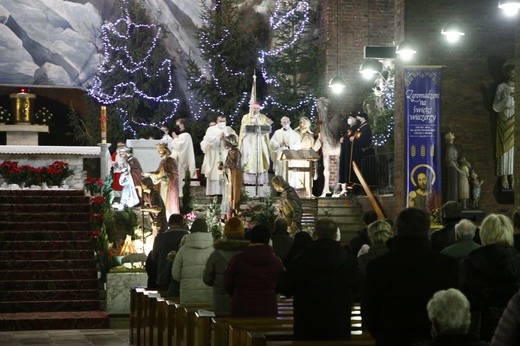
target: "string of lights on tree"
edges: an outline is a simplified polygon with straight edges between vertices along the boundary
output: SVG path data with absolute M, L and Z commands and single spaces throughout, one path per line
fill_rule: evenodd
M 387 79 L 381 78 L 381 83 L 379 83 L 381 95 L 383 100 L 384 107 L 388 110 L 393 110 L 395 106 L 394 97 L 394 80 L 390 70 Z M 380 147 L 385 145 L 393 138 L 394 128 L 394 118 L 393 111 L 389 117 L 385 133 L 374 133 L 372 141 L 375 146 Z
M 101 38 L 103 45 L 103 58 L 97 75 L 93 79 L 91 87 L 87 90 L 88 94 L 93 97 L 99 102 L 106 105 L 114 105 L 117 110 L 117 115 L 121 118 L 124 130 L 130 131 L 134 136 L 138 135 L 134 126 L 158 126 L 173 119 L 176 113 L 180 101 L 173 97 L 172 61 L 165 58 L 156 69 L 151 70 L 149 66 L 162 36 L 162 28 L 156 24 L 148 24 L 134 23 L 130 17 L 128 0 L 122 0 L 122 16 L 112 23 L 104 23 L 101 28 Z M 140 122 L 132 115 L 117 104 L 122 101 L 139 97 L 153 104 L 165 104 L 170 106 L 169 114 L 161 119 L 149 122 Z M 152 39 L 144 49 L 145 53 L 143 57 L 136 58 L 129 49 L 128 44 L 134 35 L 144 31 L 152 32 Z M 133 78 L 136 73 L 143 74 L 149 81 L 156 79 L 161 82 L 156 83 L 164 88 L 160 94 L 153 95 L 142 88 Z M 128 81 L 116 83 L 112 86 L 108 86 L 103 81 L 103 77 L 122 71 L 126 73 Z M 168 76 L 165 84 L 163 81 L 164 76 Z
M 305 1 L 298 1 L 292 9 L 288 10 L 289 2 L 277 0 L 275 3 L 274 13 L 269 17 L 270 30 L 279 30 L 282 25 L 291 25 L 290 18 L 296 16 L 301 16 L 302 19 L 294 30 L 294 36 L 287 42 L 282 42 L 279 46 L 275 47 L 270 50 L 260 50 L 258 60 L 261 73 L 266 83 L 278 88 L 279 84 L 274 76 L 270 76 L 265 65 L 266 58 L 275 58 L 294 45 L 302 35 L 309 23 L 310 17 L 310 5 Z M 203 80 L 211 81 L 221 96 L 226 96 L 226 92 L 221 88 L 221 84 L 212 67 L 216 62 L 209 58 L 205 65 L 200 67 L 201 75 L 188 79 L 188 100 L 193 115 L 196 120 L 201 119 L 207 111 L 221 115 L 226 115 L 223 111 L 212 107 L 208 101 L 201 99 L 194 94 L 192 86 L 197 83 Z M 263 102 L 263 107 L 274 107 L 286 112 L 292 112 L 306 108 L 310 109 L 310 115 L 311 120 L 315 120 L 316 108 L 316 100 L 314 95 L 307 95 L 295 105 L 286 105 L 279 102 L 272 96 L 268 95 Z M 206 31 L 199 34 L 199 48 L 203 54 L 218 49 L 230 35 L 229 30 L 223 29 L 221 38 L 213 43 Z M 229 120 L 232 127 L 236 122 L 237 118 L 242 108 L 250 97 L 249 93 L 243 93 L 233 112 L 230 116 Z M 228 75 L 244 77 L 242 72 L 234 71 L 228 67 L 222 57 L 217 57 L 219 67 L 224 69 Z M 203 25 L 209 28 L 214 28 L 208 20 L 208 18 L 203 18 Z M 213 12 L 220 3 L 217 2 L 211 9 Z

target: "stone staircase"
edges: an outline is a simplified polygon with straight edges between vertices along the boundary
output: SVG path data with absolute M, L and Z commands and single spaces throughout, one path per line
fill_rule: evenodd
M 108 318 L 105 312 L 100 310 L 100 291 L 90 232 L 89 208 L 89 199 L 82 190 L 0 190 L 0 330 L 59 329 L 87 329 L 108 327 Z

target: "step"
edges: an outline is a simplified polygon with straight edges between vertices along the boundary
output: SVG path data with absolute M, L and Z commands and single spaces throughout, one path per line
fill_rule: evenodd
M 67 230 L 36 230 L 30 231 L 28 230 L 23 232 L 12 230 L 5 230 L 0 232 L 0 241 L 69 241 L 67 242 L 91 240 L 91 230 L 79 230 L 75 231 Z
M 33 312 L 40 311 L 38 312 L 59 311 L 79 311 L 100 310 L 100 301 L 98 297 L 96 300 L 66 300 L 44 301 L 32 300 L 30 301 L 18 302 L 0 301 L 0 313 L 7 312 Z
M 0 291 L 4 291 L 19 290 L 23 291 L 28 290 L 64 290 L 97 289 L 99 286 L 99 280 L 96 278 L 90 278 L 74 279 L 62 280 L 59 278 L 55 279 L 51 279 L 45 280 L 32 280 L 28 279 L 16 280 L 0 280 Z
M 43 203 L 39 204 L 17 203 L 4 203 L 0 204 L 0 212 L 23 213 L 86 213 L 90 213 L 90 204 L 86 203 L 69 203 L 65 204 L 60 202 L 61 203 Z
M 0 230 L 13 231 L 43 231 L 47 230 L 66 231 L 90 231 L 91 225 L 90 221 L 85 221 L 55 222 L 47 222 L 43 220 L 29 220 L 31 221 L 23 222 L 0 221 Z
M 9 237 L 5 236 L 0 238 L 3 242 L 0 242 L 0 250 L 10 250 L 14 251 L 31 250 L 31 254 L 36 250 L 63 251 L 67 251 L 90 250 L 89 256 L 91 257 L 93 247 L 92 240 L 88 239 L 82 240 L 33 240 L 33 237 L 22 240 L 19 239 L 13 240 Z M 57 250 L 59 249 L 77 249 L 75 250 Z M 18 233 L 19 234 L 27 234 L 30 232 Z M 2 236 L 4 232 L 0 232 Z
M 5 281 L 14 280 L 93 280 L 97 280 L 97 271 L 90 269 L 92 268 L 70 269 L 63 269 L 41 270 L 36 269 L 28 270 L 14 269 L 16 270 L 5 270 L 5 268 L 0 268 L 0 279 Z
M 90 212 L 85 212 L 81 213 L 71 212 L 66 213 L 56 212 L 35 213 L 2 211 L 0 211 L 0 222 L 4 221 L 15 222 L 33 222 L 37 221 L 42 222 L 82 222 L 80 221 L 90 222 Z
M 105 329 L 109 328 L 109 319 L 107 315 L 104 311 L 67 311 L 63 312 L 28 312 L 6 313 L 0 313 L 0 330 L 5 331 L 30 330 L 47 330 L 70 329 Z M 70 344 L 75 344 L 71 340 Z
M 86 246 L 90 249 L 80 248 L 76 248 L 76 250 L 55 250 L 60 249 L 57 245 L 55 249 L 43 250 L 30 250 L 26 248 L 23 250 L 19 250 L 13 247 L 15 249 L 4 249 L 0 250 L 0 261 L 25 261 L 48 260 L 83 260 L 92 259 L 94 251 L 90 242 L 86 242 Z M 17 244 L 22 244 L 19 242 L 14 242 Z M 48 242 L 52 246 L 53 242 Z M 2 243 L 2 247 L 6 245 Z
M 48 301 L 71 300 L 99 300 L 99 290 L 97 286 L 95 288 L 76 290 L 18 290 L 0 291 L 0 300 L 4 302 L 23 302 L 36 300 L 42 302 Z
M 85 195 L 85 190 L 69 190 L 63 189 L 41 190 L 33 190 L 29 189 L 19 190 L 5 190 L 1 189 L 0 192 L 0 203 L 2 203 L 2 198 L 7 198 L 13 196 L 18 196 L 23 198 L 28 196 L 39 197 L 59 197 L 63 198 L 70 197 L 77 197 L 90 198 Z
M 64 270 L 71 269 L 90 269 L 95 268 L 96 265 L 93 257 L 89 259 L 69 260 L 58 260 L 54 259 L 46 260 L 0 260 L 0 273 L 6 270 L 33 270 L 64 269 Z

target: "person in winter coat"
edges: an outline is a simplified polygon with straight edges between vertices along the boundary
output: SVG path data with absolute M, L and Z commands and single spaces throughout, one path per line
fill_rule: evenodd
M 495 331 L 491 344 L 495 346 L 499 346 L 520 345 L 520 291 L 512 297 L 503 313 Z
M 301 254 L 305 248 L 313 242 L 313 240 L 311 236 L 308 232 L 304 231 L 298 231 L 294 236 L 294 241 L 287 254 L 283 262 L 284 266 L 287 268 L 291 260 L 295 257 Z
M 275 220 L 274 225 L 274 229 L 271 237 L 273 252 L 283 261 L 284 261 L 294 241 L 294 239 L 289 235 L 288 231 L 288 226 L 287 222 L 285 218 L 280 217 Z
M 376 340 L 376 345 L 393 345 L 406 346 L 430 338 L 431 324 L 425 308 L 426 304 L 436 291 L 456 287 L 458 283 L 458 264 L 455 258 L 442 254 L 430 248 L 428 236 L 430 227 L 430 218 L 428 213 L 422 209 L 411 207 L 401 211 L 396 219 L 394 228 L 396 233 L 387 243 L 391 251 L 374 259 L 367 264 L 361 309 L 363 326 Z
M 202 279 L 205 266 L 207 260 L 213 250 L 212 246 L 213 242 L 212 234 L 207 232 L 208 228 L 205 219 L 196 219 L 193 223 L 189 234 L 185 236 L 184 244 L 180 248 L 173 263 L 172 270 L 172 275 L 174 279 L 180 282 L 180 303 L 185 304 L 212 304 L 212 293 L 211 288 L 204 284 Z
M 276 289 L 278 278 L 284 269 L 281 261 L 273 252 L 271 248 L 268 244 L 270 240 L 270 230 L 264 225 L 255 225 L 250 233 L 250 245 L 246 247 L 243 251 L 232 258 L 224 274 L 224 286 L 226 290 L 231 297 L 231 316 L 253 316 L 257 317 L 264 316 L 277 316 L 277 302 Z
M 353 237 L 350 242 L 350 247 L 353 255 L 357 257 L 359 251 L 363 245 L 371 245 L 370 239 L 368 235 L 368 228 L 367 230 L 368 225 L 377 220 L 378 216 L 374 210 L 369 210 L 363 213 L 363 222 L 365 223 L 366 227 L 361 230 L 357 232 L 356 236 Z
M 152 253 L 152 259 L 157 265 L 157 285 L 160 291 L 167 291 L 172 280 L 171 270 L 172 272 L 172 264 L 168 259 L 168 255 L 170 251 L 178 251 L 183 237 L 188 234 L 184 219 L 181 214 L 171 214 L 168 223 L 168 229 L 164 232 L 157 235 L 154 241 Z
M 214 248 L 206 263 L 203 278 L 205 284 L 213 287 L 213 305 L 214 313 L 218 316 L 225 316 L 230 314 L 230 310 L 231 298 L 224 288 L 224 273 L 231 259 L 249 245 L 249 241 L 245 240 L 244 235 L 244 226 L 242 221 L 236 217 L 232 217 L 224 224 L 223 235 L 223 239 L 216 241 L 213 246 Z
M 358 254 L 357 262 L 362 274 L 365 275 L 366 267 L 369 261 L 386 253 L 390 251 L 385 243 L 393 236 L 392 226 L 383 220 L 378 220 L 369 224 L 367 228 L 368 230 L 368 234 L 371 244 L 370 246 L 364 244 L 360 250 Z
M 482 340 L 490 341 L 500 318 L 509 300 L 519 290 L 520 274 L 520 256 L 513 246 L 513 226 L 511 221 L 507 216 L 496 214 L 490 214 L 483 220 L 480 230 L 480 235 L 483 246 L 471 252 L 466 259 L 462 261 L 460 270 L 461 282 L 461 290 L 469 299 L 473 313 L 481 313 L 481 326 L 480 335 Z
M 346 251 L 336 239 L 337 224 L 330 219 L 324 218 L 316 222 L 314 234 L 315 241 L 302 251 L 300 256 L 296 257 L 290 262 L 286 272 L 281 277 L 278 284 L 281 293 L 288 297 L 293 296 L 294 318 L 294 340 L 350 340 L 351 325 L 350 320 L 353 300 L 352 296 L 354 288 L 359 284 L 360 276 L 355 259 L 352 255 L 348 255 Z

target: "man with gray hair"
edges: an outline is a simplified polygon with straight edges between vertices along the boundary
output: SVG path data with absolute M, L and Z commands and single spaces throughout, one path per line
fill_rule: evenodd
M 458 289 L 451 288 L 436 292 L 430 300 L 427 305 L 428 316 L 432 324 L 432 340 L 425 343 L 416 343 L 415 346 L 428 345 L 458 346 L 463 345 L 467 346 L 488 345 L 486 342 L 479 342 L 477 336 L 473 334 L 468 334 L 471 321 L 470 303 L 463 293 L 462 294 Z
M 441 253 L 457 258 L 459 261 L 468 256 L 469 253 L 476 249 L 480 247 L 480 245 L 473 241 L 477 227 L 471 221 L 466 219 L 463 219 L 455 225 L 455 231 L 458 242 L 445 248 L 441 252 Z

